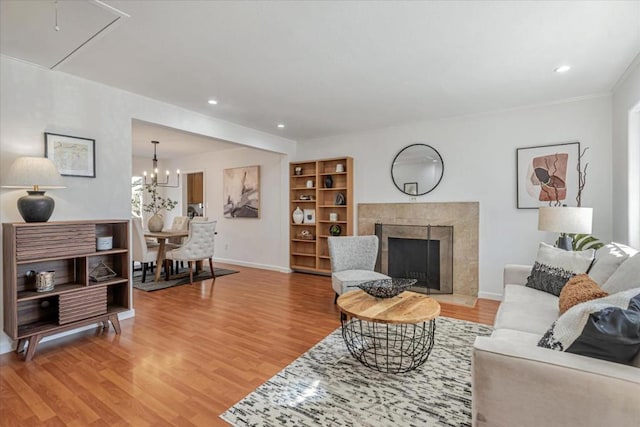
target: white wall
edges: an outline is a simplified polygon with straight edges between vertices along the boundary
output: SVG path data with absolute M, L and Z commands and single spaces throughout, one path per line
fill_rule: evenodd
M 0 55 L 0 176 L 18 156 L 44 156 L 43 132 L 52 132 L 96 139 L 96 178 L 64 178 L 67 189 L 47 192 L 56 200 L 56 208 L 51 220 L 68 220 L 130 217 L 130 180 L 132 168 L 132 144 L 131 125 L 132 119 L 138 119 L 270 151 L 289 154 L 295 152 L 295 142 L 192 112 L 185 109 L 62 73 L 48 70 Z M 0 221 L 5 222 L 22 222 L 16 208 L 16 200 L 25 192 L 3 189 L 0 193 Z M 0 352 L 10 350 L 10 342 L 3 332 L 0 336 Z M 254 240 L 252 245 L 268 247 L 272 242 L 261 242 Z M 246 230 L 245 240 L 252 239 L 252 230 Z M 238 233 L 242 234 L 243 228 L 238 225 Z
M 640 218 L 638 198 L 640 198 L 640 148 L 640 136 L 637 121 L 634 127 L 630 126 L 630 116 L 633 115 L 635 121 L 639 120 L 637 115 L 640 108 L 640 55 L 614 89 L 613 96 L 613 160 L 614 164 L 613 175 L 614 229 L 614 239 L 636 247 L 640 247 L 640 229 L 638 225 Z
M 283 184 L 283 175 L 288 169 L 288 157 L 280 154 L 249 148 L 240 148 L 228 150 L 211 152 L 175 159 L 164 164 L 171 170 L 179 167 L 185 174 L 192 171 L 204 171 L 205 213 L 210 220 L 217 220 L 216 252 L 214 260 L 237 264 L 288 272 L 288 210 L 287 206 L 288 186 Z M 260 219 L 243 218 L 223 218 L 222 176 L 225 168 L 260 165 Z M 173 200 L 179 200 L 179 191 L 166 192 Z M 169 217 L 179 214 L 177 208 Z
M 555 235 L 537 231 L 537 210 L 520 210 L 516 208 L 516 148 L 565 142 L 580 141 L 583 147 L 590 147 L 584 158 L 589 164 L 586 187 L 583 196 L 583 206 L 594 207 L 593 234 L 604 240 L 612 238 L 611 157 L 611 97 L 597 97 L 579 101 L 466 117 L 415 123 L 379 130 L 299 142 L 296 160 L 312 159 L 347 155 L 353 157 L 355 165 L 354 190 L 356 203 L 480 201 L 480 297 L 497 297 L 501 295 L 503 266 L 507 263 L 531 264 L 535 258 L 539 240 L 553 242 Z M 390 177 L 391 162 L 398 151 L 405 146 L 417 142 L 429 144 L 439 151 L 444 160 L 444 177 L 439 186 L 426 196 L 412 197 L 404 195 L 395 188 Z

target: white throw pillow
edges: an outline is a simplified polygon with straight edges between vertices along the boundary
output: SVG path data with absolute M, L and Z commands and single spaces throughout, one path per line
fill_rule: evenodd
M 633 288 L 640 287 L 640 251 L 622 263 L 606 282 L 602 285 L 602 289 L 610 294 L 625 291 Z
M 590 249 L 583 251 L 567 251 L 559 249 L 545 243 L 540 243 L 535 263 L 530 275 L 527 279 L 526 286 L 558 296 L 562 288 L 570 278 L 577 274 L 586 273 L 594 259 L 595 249 Z
M 594 263 L 588 272 L 588 275 L 597 283 L 602 286 L 607 280 L 627 258 L 636 254 L 637 250 L 625 245 L 612 242 L 602 247 L 596 251 Z

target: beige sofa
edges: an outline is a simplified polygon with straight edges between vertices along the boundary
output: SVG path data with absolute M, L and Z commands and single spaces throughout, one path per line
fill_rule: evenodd
M 472 363 L 472 417 L 474 426 L 568 426 L 586 427 L 593 426 L 640 426 L 640 353 L 635 359 L 632 366 L 610 362 L 574 354 L 537 347 L 539 340 L 558 317 L 558 297 L 524 286 L 532 266 L 506 265 L 504 272 L 504 297 L 495 319 L 494 331 L 490 337 L 477 337 L 474 345 Z

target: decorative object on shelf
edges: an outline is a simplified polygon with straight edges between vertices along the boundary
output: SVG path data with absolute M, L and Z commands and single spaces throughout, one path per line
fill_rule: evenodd
M 304 240 L 313 240 L 314 238 L 313 234 L 308 230 L 302 230 L 301 232 L 296 235 L 296 238 Z
M 150 175 L 151 182 L 147 182 L 147 170 L 143 171 L 143 181 L 145 185 L 152 184 L 156 186 L 163 187 L 176 188 L 180 186 L 180 171 L 178 168 L 176 171 L 176 175 L 177 177 L 175 185 L 170 183 L 170 171 L 166 169 L 166 176 L 165 181 L 159 181 L 158 178 L 159 174 L 158 167 L 158 161 L 157 157 L 156 148 L 160 141 L 150 141 L 153 145 L 152 171 Z
M 306 188 L 313 188 L 314 186 L 314 184 L 312 180 L 307 180 L 306 184 Z
M 428 145 L 420 143 L 416 143 L 403 148 L 395 157 L 392 163 L 391 172 L 392 180 L 394 184 L 402 193 L 413 196 L 420 196 L 429 193 L 437 187 L 442 179 L 444 171 L 444 166 L 442 158 L 436 149 Z M 415 186 L 411 185 L 407 186 L 406 184 L 415 184 Z
M 346 205 L 346 198 L 344 194 L 340 192 L 336 194 L 335 199 L 335 205 Z
M 418 281 L 415 279 L 392 278 L 394 279 L 385 279 L 366 282 L 357 286 L 368 294 L 377 298 L 391 298 L 396 296 L 408 289 Z
M 36 281 L 35 279 L 36 287 L 36 292 L 44 292 L 53 290 L 55 285 L 55 271 L 41 271 L 36 274 Z
M 338 163 L 336 166 L 336 172 L 341 173 L 345 172 L 344 164 Z
M 308 224 L 315 224 L 315 209 L 304 209 L 304 218 L 303 223 Z
M 294 168 L 294 174 L 297 175 L 302 175 L 302 170 L 303 170 L 301 166 L 298 166 Z
M 404 183 L 404 187 L 403 185 L 405 195 L 406 194 L 413 195 L 418 195 L 418 183 L 416 182 L 411 182 L 409 183 Z
M 579 179 L 581 169 L 580 164 L 581 153 L 579 142 L 519 148 L 517 150 L 517 209 L 536 209 L 542 206 L 561 206 L 569 200 L 578 199 L 578 194 L 582 189 Z M 577 164 L 577 168 L 570 168 L 571 164 Z
M 113 248 L 113 236 L 104 236 L 100 237 L 96 237 L 96 249 L 97 251 L 110 250 Z
M 330 213 L 329 214 L 329 220 L 332 221 L 338 221 L 338 213 L 332 212 Z
M 293 221 L 296 224 L 302 224 L 304 219 L 304 212 L 298 207 L 297 206 L 295 210 L 294 210 L 292 215 Z
M 547 207 L 539 207 L 538 220 L 538 230 L 543 231 L 557 232 L 560 233 L 556 246 L 571 252 L 573 246 L 572 237 L 566 233 L 586 234 L 590 234 L 592 229 L 592 221 L 593 209 L 585 207 Z
M 28 195 L 20 197 L 17 202 L 17 207 L 20 214 L 25 221 L 29 223 L 34 222 L 47 222 L 52 215 L 55 205 L 54 200 L 50 197 L 45 195 L 44 189 L 56 189 L 67 188 L 63 185 L 63 181 L 55 165 L 50 159 L 35 157 L 20 157 L 13 162 L 4 178 L 4 183 L 1 187 L 10 188 L 30 188 L 27 191 Z
M 223 179 L 223 196 L 224 204 L 223 209 L 225 218 L 259 218 L 260 214 L 260 166 L 249 166 L 224 170 Z
M 337 224 L 333 224 L 329 229 L 329 232 L 331 236 L 337 236 L 341 235 L 342 231 L 341 227 Z
M 45 133 L 45 157 L 49 158 L 56 166 L 60 174 L 64 176 L 95 178 L 95 140 L 93 139 L 50 133 Z
M 300 195 L 299 199 L 302 200 L 308 201 L 312 201 L 315 200 L 314 196 L 308 195 Z
M 324 178 L 324 184 L 325 188 L 332 188 L 333 186 L 333 180 L 331 176 L 332 175 L 326 175 Z
M 108 280 L 117 276 L 117 273 L 102 261 L 93 269 L 92 269 L 89 275 L 90 280 L 97 282 Z

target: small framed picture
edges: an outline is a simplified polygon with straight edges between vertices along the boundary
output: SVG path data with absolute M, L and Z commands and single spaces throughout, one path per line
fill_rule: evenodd
M 304 216 L 303 223 L 308 224 L 315 224 L 315 209 L 304 209 Z
M 411 182 L 407 183 L 404 183 L 404 193 L 411 195 L 417 195 L 418 193 L 418 183 L 416 182 Z
M 95 140 L 93 139 L 50 133 L 45 133 L 45 157 L 49 158 L 56 166 L 60 174 L 64 176 L 96 178 L 95 167 Z

